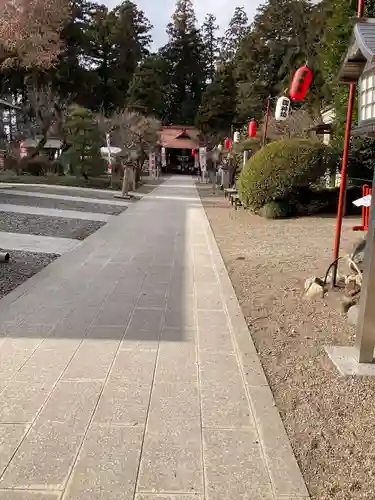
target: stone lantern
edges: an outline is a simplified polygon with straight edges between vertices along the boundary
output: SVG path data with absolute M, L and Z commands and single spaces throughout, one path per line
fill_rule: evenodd
M 357 327 L 355 347 L 328 347 L 327 351 L 331 359 L 342 374 L 347 375 L 375 375 L 374 350 L 375 344 L 375 226 L 375 196 L 372 196 L 370 222 L 366 240 L 365 263 Z M 350 43 L 339 73 L 339 82 L 358 85 L 358 125 L 352 129 L 351 135 L 375 137 L 375 19 L 369 19 L 361 18 L 356 21 Z

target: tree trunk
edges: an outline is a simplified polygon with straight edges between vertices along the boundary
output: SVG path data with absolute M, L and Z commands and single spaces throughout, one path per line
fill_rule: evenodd
M 125 164 L 124 166 L 124 170 L 122 188 L 122 196 L 125 197 L 129 196 L 129 170 L 127 166 Z

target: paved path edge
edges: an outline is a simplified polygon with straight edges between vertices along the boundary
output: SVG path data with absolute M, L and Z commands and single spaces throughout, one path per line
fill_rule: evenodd
M 269 473 L 275 496 L 277 500 L 304 500 L 310 498 L 309 494 L 279 413 L 253 341 L 222 256 L 210 224 L 206 215 L 207 223 L 207 234 L 210 248 L 221 286 L 225 308 L 228 315 L 244 381 L 257 429 L 267 468 Z

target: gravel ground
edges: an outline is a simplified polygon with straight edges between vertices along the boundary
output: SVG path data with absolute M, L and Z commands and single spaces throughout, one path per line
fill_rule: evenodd
M 7 263 L 0 263 L 0 298 L 5 296 L 29 278 L 40 271 L 58 257 L 58 255 L 26 252 L 20 251 L 8 250 L 10 254 L 10 261 Z
M 221 194 L 215 198 L 210 195 L 210 188 L 199 186 L 200 194 L 247 321 L 287 431 L 313 500 L 375 500 L 375 380 L 370 378 L 341 378 L 325 353 L 324 345 L 349 345 L 353 343 L 354 330 L 347 325 L 344 315 L 337 309 L 338 296 L 333 294 L 323 301 L 310 302 L 302 297 L 304 279 L 315 275 L 322 276 L 331 262 L 335 222 L 335 218 L 313 217 L 289 220 L 269 221 L 240 210 L 235 212 Z M 349 251 L 360 236 L 350 229 L 357 221 L 348 219 L 344 223 L 342 249 Z
M 16 213 L 0 212 L 0 231 L 16 233 L 30 234 L 44 236 L 49 236 L 82 240 L 102 227 L 106 222 L 72 219 L 56 217 L 40 216 L 28 214 L 20 214 Z
M 10 195 L 12 190 L 31 192 L 41 192 L 47 194 L 62 194 L 68 196 L 82 196 L 80 197 L 108 200 L 114 200 L 114 194 L 102 192 L 100 190 L 84 189 L 72 189 L 66 188 L 62 189 L 58 187 L 50 186 L 25 186 L 19 183 L 17 187 L 7 188 L 2 188 L 9 190 Z M 138 188 L 137 193 L 142 194 L 147 194 L 151 192 L 162 183 L 165 181 L 165 177 L 158 180 L 154 179 L 146 179 L 142 185 Z M 1 193 L 0 196 L 4 196 Z M 1 189 L 1 182 L 0 187 Z
M 65 209 L 96 213 L 100 213 L 112 215 L 117 215 L 126 210 L 126 206 L 123 207 L 119 206 L 105 205 L 92 203 L 64 200 L 23 196 L 13 195 L 9 192 L 5 193 L 0 193 L 0 204 L 11 204 L 18 205 L 35 206 L 45 208 Z

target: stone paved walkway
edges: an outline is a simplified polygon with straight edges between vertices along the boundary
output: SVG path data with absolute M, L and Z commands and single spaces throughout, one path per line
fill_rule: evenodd
M 148 196 L 133 205 L 124 213 L 111 219 L 107 225 L 0 301 L 0 500 L 297 500 L 309 498 L 218 249 L 191 178 L 172 177 Z

